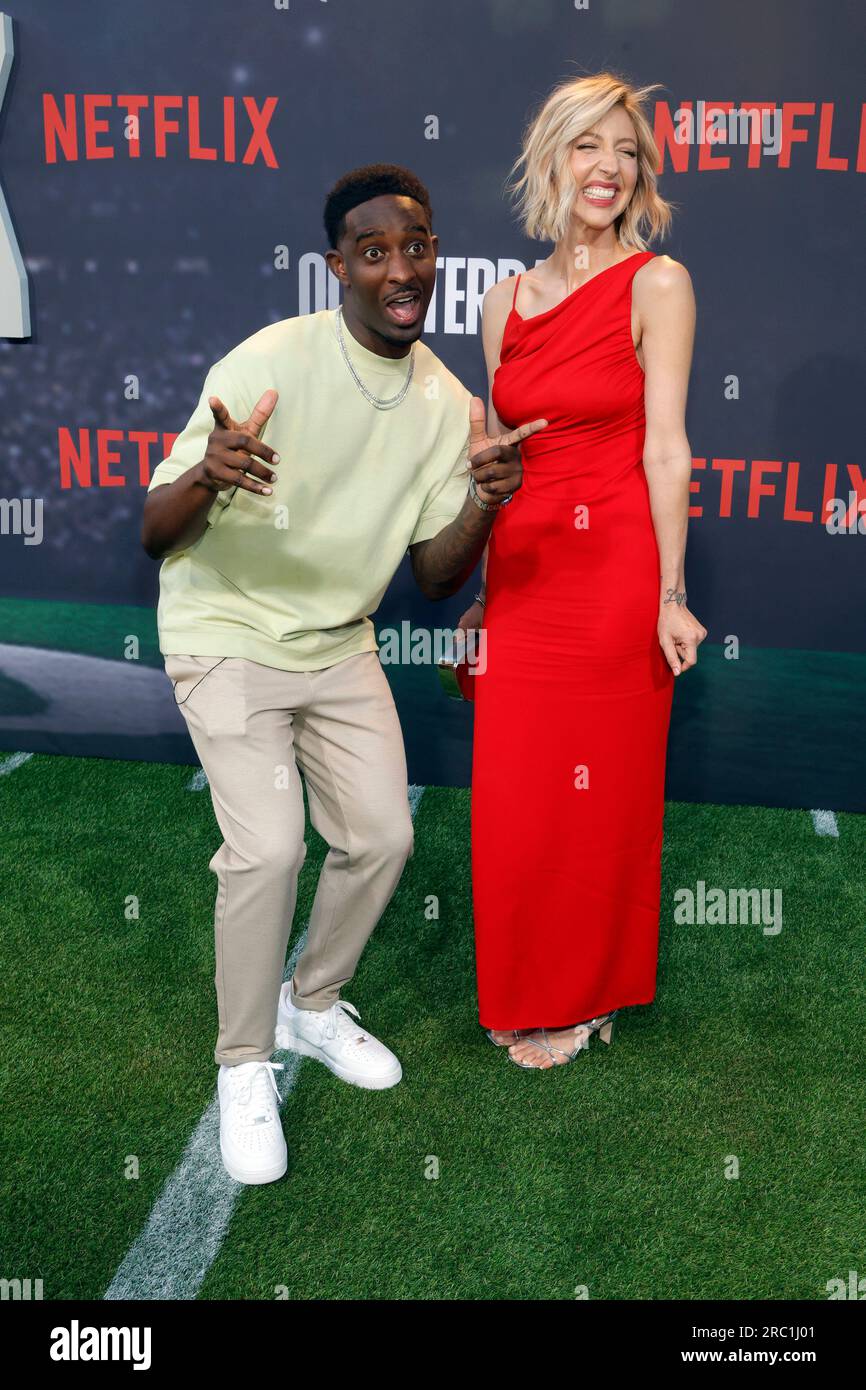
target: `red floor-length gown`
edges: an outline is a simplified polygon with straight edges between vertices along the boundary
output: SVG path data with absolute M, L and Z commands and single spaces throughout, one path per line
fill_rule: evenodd
M 475 714 L 472 797 L 473 889 L 480 1024 L 495 1029 L 567 1026 L 617 1008 L 651 1002 L 656 990 L 665 760 L 674 678 L 656 637 L 660 592 L 659 559 L 642 456 L 645 435 L 644 378 L 631 338 L 632 277 L 655 253 L 635 253 L 591 278 L 552 309 L 524 320 L 513 306 L 506 323 L 492 397 L 498 416 L 509 427 L 546 417 L 549 426 L 523 444 L 524 485 L 496 518 L 488 546 L 485 671 L 474 678 Z

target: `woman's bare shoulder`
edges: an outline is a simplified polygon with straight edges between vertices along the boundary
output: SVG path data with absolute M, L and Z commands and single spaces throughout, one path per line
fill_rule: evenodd
M 634 278 L 635 293 L 640 293 L 644 287 L 648 287 L 652 295 L 681 292 L 691 285 L 691 278 L 687 269 L 682 263 L 665 254 L 656 254 L 636 271 Z
M 486 291 L 483 300 L 483 312 L 487 314 L 498 315 L 503 308 L 510 309 L 515 287 L 515 276 L 508 276 L 494 284 Z
M 514 290 L 514 276 L 509 276 L 491 286 L 485 294 L 482 303 L 482 336 L 486 351 L 495 349 L 495 356 L 498 361 L 498 349 L 502 339 L 506 322 L 512 306 Z

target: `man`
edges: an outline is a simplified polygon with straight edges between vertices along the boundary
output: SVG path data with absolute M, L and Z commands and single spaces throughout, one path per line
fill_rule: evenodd
M 193 417 L 151 479 L 144 510 L 142 544 L 161 566 L 158 623 L 164 662 L 208 781 L 224 843 L 209 863 L 218 880 L 215 927 L 221 1151 L 226 1170 L 240 1182 L 261 1183 L 280 1178 L 288 1165 L 271 1054 L 276 1044 L 317 1059 L 350 1084 L 377 1089 L 395 1085 L 403 1074 L 395 1054 L 350 1018 L 358 1012 L 339 995 L 398 882 L 413 842 L 402 734 L 370 620 L 408 546 L 415 580 L 430 599 L 449 597 L 468 579 L 483 550 L 496 513 L 522 481 L 518 444 L 544 421 L 491 441 L 486 435 L 483 402 L 470 394 L 419 339 L 435 281 L 437 244 L 427 190 L 412 173 L 396 166 L 372 165 L 349 173 L 330 192 L 325 208 L 329 266 L 344 287 L 343 308 L 280 321 L 253 334 L 212 366 Z M 307 941 L 290 982 L 281 985 L 300 869 L 305 853 L 301 771 L 306 785 L 311 821 L 330 847 L 317 887 Z

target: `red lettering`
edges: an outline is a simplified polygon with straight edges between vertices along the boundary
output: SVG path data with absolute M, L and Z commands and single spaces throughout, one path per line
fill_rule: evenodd
M 775 495 L 777 486 L 773 483 L 764 483 L 763 478 L 764 471 L 781 472 L 783 466 L 781 461 L 752 460 L 747 513 L 750 518 L 755 518 L 759 516 L 760 508 L 760 497 Z
M 79 439 L 78 448 L 73 443 L 71 431 L 63 427 L 58 427 L 58 439 L 61 489 L 70 489 L 73 484 L 73 473 L 79 486 L 89 488 L 92 484 L 89 432 L 84 428 L 78 430 Z
M 849 528 L 856 526 L 861 504 L 866 498 L 866 479 L 857 465 L 848 464 L 847 469 L 855 495 L 846 517 L 846 523 Z
M 719 470 L 722 474 L 722 479 L 720 493 L 720 517 L 730 517 L 733 489 L 734 473 L 745 471 L 745 459 L 715 458 L 712 465 L 714 470 Z
M 166 113 L 169 108 L 178 108 L 183 106 L 183 98 L 179 96 L 154 96 L 154 129 L 155 153 L 157 158 L 166 158 L 166 134 L 179 134 L 180 127 L 179 122 L 167 118 Z
M 675 129 L 682 129 L 679 123 L 675 124 L 668 104 L 658 100 L 655 107 L 654 124 L 654 136 L 659 152 L 659 166 L 655 173 L 660 174 L 665 171 L 665 157 L 669 154 L 671 167 L 677 173 L 687 172 L 689 164 L 689 141 L 678 142 L 675 138 Z M 681 102 L 678 109 L 693 112 L 693 102 Z
M 856 168 L 857 172 L 866 172 L 866 102 L 861 107 L 861 117 Z
M 109 472 L 109 465 L 121 463 L 121 455 L 116 452 L 111 452 L 108 447 L 109 442 L 122 441 L 125 433 L 121 430 L 98 429 L 97 434 L 97 447 L 99 487 L 126 486 L 126 478 L 114 475 Z
M 782 136 L 778 164 L 780 168 L 790 168 L 791 150 L 793 144 L 805 142 L 809 139 L 809 132 L 795 128 L 794 119 L 799 115 L 813 115 L 815 110 L 815 103 L 799 103 L 789 102 L 782 105 Z
M 834 107 L 833 103 L 822 103 L 821 108 L 816 165 L 818 169 L 847 170 L 849 162 L 847 158 L 830 156 Z
M 774 102 L 766 101 L 759 102 L 747 102 L 741 104 L 741 109 L 751 112 L 749 147 L 747 167 L 751 169 L 760 167 L 762 161 L 763 135 L 763 112 L 773 112 L 776 108 Z
M 830 518 L 831 508 L 831 501 L 835 496 L 837 469 L 837 464 L 827 464 L 825 471 L 825 478 L 824 489 L 822 498 L 821 517 L 822 524 L 825 525 Z
M 235 106 L 233 97 L 223 97 L 223 104 L 224 158 L 226 162 L 235 162 L 236 158 L 235 135 Z
M 260 149 L 264 160 L 270 168 L 278 168 L 277 162 L 273 149 L 265 132 L 266 127 L 269 123 L 277 104 L 277 97 L 267 98 L 261 111 L 259 111 L 254 98 L 245 96 L 243 102 L 253 128 L 249 144 L 242 162 L 248 164 L 255 162 L 256 155 Z
M 114 150 L 111 146 L 97 145 L 96 140 L 96 134 L 103 132 L 108 132 L 110 128 L 109 120 L 96 120 L 95 110 L 99 106 L 112 106 L 112 96 L 105 95 L 86 94 L 83 99 L 85 136 L 85 158 L 92 159 L 114 158 Z
M 140 157 L 140 118 L 139 113 L 141 109 L 149 105 L 149 96 L 122 94 L 116 98 L 118 106 L 125 107 L 129 114 L 129 134 L 126 136 L 127 140 L 129 157 L 134 158 Z
M 57 163 L 57 147 L 58 141 L 66 161 L 73 161 L 78 159 L 77 128 L 74 94 L 66 94 L 64 98 L 64 114 L 62 118 L 54 97 L 49 93 L 43 93 L 43 120 L 46 163 Z
M 783 516 L 785 520 L 807 522 L 814 521 L 814 513 L 810 511 L 797 510 L 796 499 L 798 484 L 800 463 L 792 460 L 788 466 L 785 494 Z
M 199 100 L 198 96 L 189 96 L 188 101 L 189 143 L 190 159 L 196 159 L 217 160 L 217 152 L 216 147 L 202 147 L 200 143 L 200 121 Z
M 697 495 L 700 491 L 701 483 L 700 479 L 690 478 L 689 487 L 690 494 Z M 699 517 L 703 515 L 703 508 L 699 505 L 690 505 L 688 513 L 689 517 Z M 706 468 L 706 458 L 693 458 L 692 459 L 692 470 Z
M 138 471 L 140 484 L 145 487 L 149 484 L 151 477 L 149 462 L 150 445 L 159 439 L 158 432 L 130 431 L 128 435 L 129 441 L 138 445 Z
M 727 143 L 727 127 L 719 123 L 720 128 L 716 128 L 714 113 L 727 112 L 733 109 L 734 103 L 730 101 L 707 103 L 703 110 L 703 127 L 698 149 L 698 170 L 717 170 L 730 168 L 730 156 L 720 156 L 713 153 L 711 145 Z

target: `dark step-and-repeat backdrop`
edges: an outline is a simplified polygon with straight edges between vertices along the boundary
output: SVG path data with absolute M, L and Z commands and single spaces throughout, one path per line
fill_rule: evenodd
M 551 246 L 523 238 L 503 189 L 528 115 L 559 80 L 608 68 L 639 85 L 659 83 L 650 112 L 660 153 L 660 192 L 677 205 L 671 235 L 653 248 L 685 263 L 694 283 L 699 317 L 686 425 L 694 460 L 686 575 L 690 606 L 710 631 L 696 669 L 676 684 L 666 791 L 673 799 L 865 810 L 862 718 L 865 675 L 862 210 L 866 133 L 860 87 L 864 11 L 857 3 L 812 4 L 802 0 L 443 0 L 140 0 L 9 0 L 2 21 L 0 136 L 0 748 L 193 763 L 195 754 L 160 662 L 156 630 L 157 567 L 139 546 L 140 517 L 148 478 L 192 413 L 209 365 L 263 324 L 337 304 L 336 286 L 323 261 L 322 200 L 334 181 L 353 166 L 380 161 L 409 165 L 430 188 L 441 255 L 426 341 L 471 390 L 486 396 L 479 307 L 487 286 L 548 256 Z M 469 782 L 472 707 L 446 698 L 431 663 L 386 664 L 404 727 L 412 781 L 456 786 Z M 374 620 L 379 632 L 453 627 L 474 589 L 434 606 L 417 593 L 405 561 Z M 718 112 L 764 112 L 743 141 Z M 692 114 L 694 139 L 674 139 L 684 110 Z

